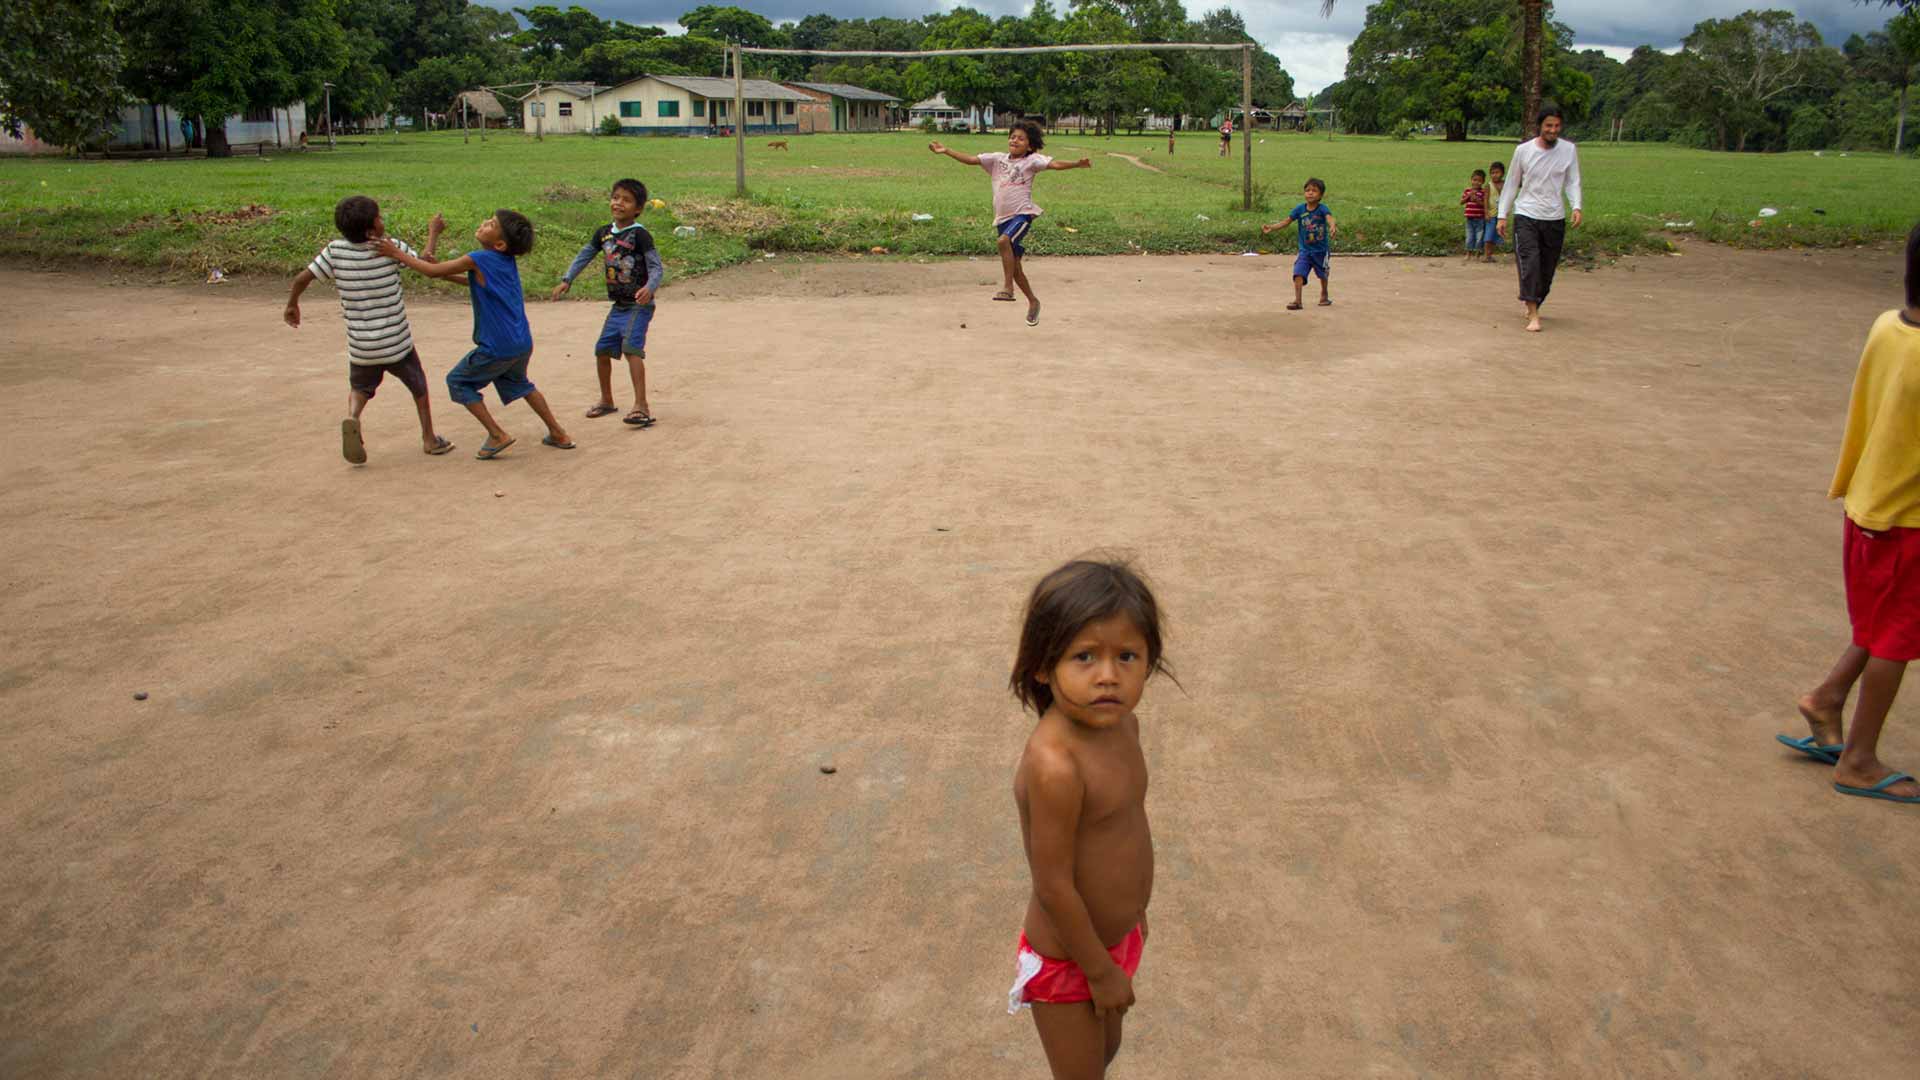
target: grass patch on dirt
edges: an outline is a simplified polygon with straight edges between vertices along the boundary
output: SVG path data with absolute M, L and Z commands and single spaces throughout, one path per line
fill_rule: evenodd
M 493 136 L 483 143 L 446 133 L 374 139 L 358 146 L 222 160 L 0 160 L 0 255 L 53 261 L 84 257 L 197 277 L 218 266 L 228 274 L 292 275 L 333 236 L 332 207 L 347 193 L 379 198 L 391 231 L 417 241 L 435 210 L 451 223 L 445 251 L 466 250 L 471 229 L 497 206 L 520 208 L 535 220 L 540 244 L 522 263 L 528 294 L 544 293 L 605 214 L 605 192 L 614 178 L 636 176 L 669 205 L 644 216 L 674 277 L 688 277 L 769 251 L 976 255 L 991 251 L 989 189 L 982 172 L 930 154 L 919 134 L 794 137 L 789 152 L 748 144 L 748 200 L 733 199 L 733 144 L 730 140 Z M 1092 158 L 1094 169 L 1042 177 L 1035 196 L 1048 213 L 1027 244 L 1041 255 L 1292 251 L 1292 230 L 1260 238 L 1259 224 L 1284 217 L 1308 175 L 1323 177 L 1340 229 L 1335 250 L 1451 254 L 1463 243 L 1458 198 L 1470 171 L 1511 155 L 1507 144 L 1255 135 L 1256 211 L 1240 210 L 1241 158 L 1220 158 L 1209 134 L 1183 136 L 1170 156 L 1164 136 L 1096 137 L 1056 131 L 1046 149 L 1059 159 Z M 1920 215 L 1920 160 L 1870 154 L 1729 155 L 1642 145 L 1582 147 L 1587 225 L 1570 236 L 1570 253 L 1586 259 L 1664 248 L 1675 231 L 1742 247 L 1840 246 L 1898 239 Z M 1001 135 L 972 135 L 947 140 L 968 153 L 1002 148 Z M 1108 155 L 1131 154 L 1150 170 Z

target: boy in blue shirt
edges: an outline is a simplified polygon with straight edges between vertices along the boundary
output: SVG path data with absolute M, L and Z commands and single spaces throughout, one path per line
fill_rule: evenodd
M 645 346 L 648 328 L 655 313 L 654 298 L 664 276 L 664 265 L 649 232 L 637 219 L 647 205 L 647 187 L 636 179 L 619 179 L 613 184 L 609 199 L 611 223 L 597 228 L 550 294 L 553 301 L 567 293 L 574 279 L 597 257 L 604 257 L 607 294 L 612 305 L 595 348 L 601 398 L 584 414 L 591 419 L 618 411 L 613 401 L 611 369 L 614 356 L 625 355 L 634 391 L 634 407 L 625 418 L 625 423 L 642 428 L 654 425 L 646 394 Z
M 1303 189 L 1304 203 L 1296 207 L 1285 222 L 1272 223 L 1262 227 L 1263 236 L 1298 221 L 1298 253 L 1293 270 L 1295 294 L 1293 302 L 1287 305 L 1287 311 L 1303 310 L 1302 295 L 1309 271 L 1318 275 L 1321 287 L 1320 306 L 1332 306 L 1328 292 L 1330 240 L 1337 232 L 1335 220 L 1321 202 L 1325 192 L 1325 182 L 1317 178 L 1308 178 Z
M 484 460 L 494 458 L 516 441 L 493 418 L 480 391 L 492 384 L 504 406 L 524 397 L 548 428 L 543 444 L 559 449 L 576 448 L 556 419 L 544 397 L 526 375 L 533 344 L 526 316 L 516 259 L 534 248 L 534 231 L 530 220 L 516 212 L 502 208 L 481 223 L 474 233 L 479 248 L 451 261 L 429 263 L 383 239 L 381 253 L 420 273 L 439 278 L 467 277 L 474 314 L 473 348 L 445 377 L 452 400 L 468 409 L 487 429 L 488 438 L 476 456 Z

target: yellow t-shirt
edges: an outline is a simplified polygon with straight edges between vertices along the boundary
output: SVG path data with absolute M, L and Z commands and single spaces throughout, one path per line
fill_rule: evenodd
M 1839 463 L 1828 496 L 1843 499 L 1847 516 L 1859 527 L 1876 530 L 1898 527 L 1920 528 L 1920 328 L 1904 321 L 1900 311 L 1888 311 L 1875 322 L 1857 369 Z

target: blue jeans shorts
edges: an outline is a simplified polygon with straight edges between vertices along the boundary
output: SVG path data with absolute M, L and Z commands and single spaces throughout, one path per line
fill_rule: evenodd
M 1012 252 L 1016 258 L 1023 258 L 1025 253 L 1024 240 L 1029 231 L 1034 219 L 1033 215 L 1017 215 L 996 226 L 997 235 L 1008 238 L 1011 243 Z
M 1493 229 L 1489 227 L 1492 223 L 1485 218 L 1467 218 L 1466 223 L 1466 233 L 1465 246 L 1470 251 L 1478 251 L 1482 249 Z
M 510 357 L 495 357 L 476 348 L 465 355 L 447 374 L 446 380 L 452 401 L 464 405 L 483 402 L 482 390 L 490 384 L 494 387 L 503 406 L 532 394 L 537 388 L 526 375 L 531 352 Z
M 595 347 L 595 356 L 627 355 L 644 359 L 647 330 L 656 310 L 653 305 L 615 304 L 611 307 Z
M 1329 253 L 1325 251 L 1310 252 L 1303 251 L 1297 256 L 1293 269 L 1292 277 L 1304 279 L 1311 273 L 1316 274 L 1323 282 L 1329 278 Z

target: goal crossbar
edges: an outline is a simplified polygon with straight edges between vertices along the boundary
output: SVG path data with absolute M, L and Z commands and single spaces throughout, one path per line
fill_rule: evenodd
M 730 45 L 734 86 L 733 124 L 736 147 L 736 197 L 747 196 L 745 161 L 746 127 L 744 84 L 742 61 L 744 55 L 758 55 L 889 58 L 899 59 L 983 55 L 1024 55 L 1056 53 L 1125 52 L 1181 50 L 1223 52 L 1240 51 L 1242 60 L 1242 116 L 1253 116 L 1252 91 L 1253 43 L 1117 43 L 953 49 L 913 51 L 787 49 Z M 1253 209 L 1252 138 L 1243 136 L 1243 209 Z

